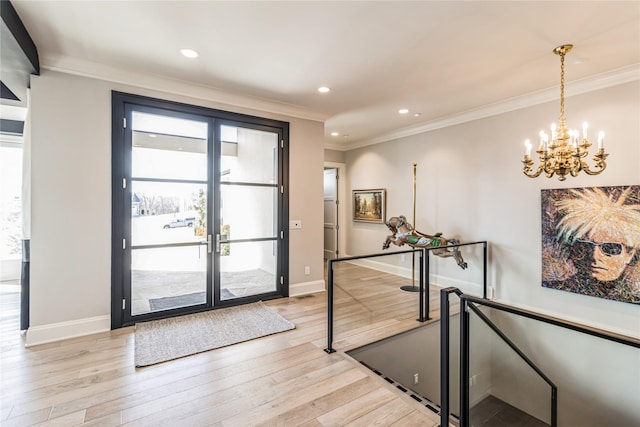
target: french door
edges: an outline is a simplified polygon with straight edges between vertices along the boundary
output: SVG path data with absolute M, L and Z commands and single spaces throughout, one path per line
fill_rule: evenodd
M 287 233 L 286 160 L 288 127 L 286 123 L 129 95 L 114 92 L 113 97 L 113 174 L 112 327 L 116 328 L 140 321 L 167 317 L 287 295 Z

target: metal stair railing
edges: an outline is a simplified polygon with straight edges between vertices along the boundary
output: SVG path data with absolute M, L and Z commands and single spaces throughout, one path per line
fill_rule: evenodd
M 451 287 L 441 290 L 441 388 L 441 426 L 448 426 L 450 414 L 450 385 L 449 376 L 450 366 L 449 362 L 450 354 L 450 294 L 456 294 L 460 299 L 460 388 L 459 393 L 460 408 L 459 421 L 461 427 L 468 427 L 470 422 L 469 413 L 470 408 L 469 395 L 470 391 L 469 374 L 469 358 L 470 340 L 469 311 L 472 311 L 495 333 L 551 387 L 551 427 L 557 426 L 557 388 L 553 382 L 477 307 L 483 306 L 552 325 L 640 349 L 640 340 L 635 338 L 572 322 L 497 302 L 464 294 L 457 288 Z
M 328 260 L 327 273 L 327 346 L 324 351 L 328 353 L 336 352 L 333 348 L 334 298 L 334 276 L 333 265 L 336 263 L 364 259 L 418 252 L 420 256 L 419 261 L 419 316 L 418 321 L 425 322 L 431 319 L 429 316 L 430 307 L 428 286 L 424 281 L 428 282 L 430 272 L 429 255 L 431 251 L 482 244 L 483 248 L 483 263 L 482 267 L 483 275 L 483 297 L 487 297 L 487 258 L 488 246 L 487 241 L 477 241 L 445 245 L 441 246 L 390 252 L 338 258 Z
M 430 320 L 429 315 L 429 303 L 428 292 L 424 292 L 425 288 L 424 264 L 424 249 L 413 249 L 409 250 L 397 251 L 356 256 L 336 258 L 327 261 L 327 346 L 324 351 L 328 353 L 336 352 L 333 348 L 334 299 L 334 277 L 333 264 L 341 262 L 346 262 L 355 260 L 397 255 L 411 253 L 419 252 L 419 316 L 418 321 L 423 322 Z

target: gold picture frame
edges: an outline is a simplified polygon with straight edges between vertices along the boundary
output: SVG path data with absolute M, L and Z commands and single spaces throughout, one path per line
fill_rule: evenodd
M 366 190 L 353 190 L 353 221 L 359 222 L 380 223 L 384 223 L 386 216 L 386 189 L 368 189 Z

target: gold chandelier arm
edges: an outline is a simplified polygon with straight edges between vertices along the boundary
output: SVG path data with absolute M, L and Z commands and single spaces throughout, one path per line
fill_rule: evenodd
M 599 174 L 606 169 L 606 164 L 605 160 L 608 155 L 606 152 L 605 154 L 603 149 L 602 152 L 598 152 L 594 157 L 595 164 L 594 166 L 595 170 L 591 170 L 585 161 L 581 161 L 581 167 L 583 171 L 589 175 L 595 175 Z
M 536 171 L 532 173 L 533 169 L 533 162 L 530 157 L 531 156 L 525 155 L 524 160 L 521 161 L 524 165 L 523 173 L 527 176 L 531 178 L 535 178 L 539 176 L 545 169 L 545 163 L 541 163 Z

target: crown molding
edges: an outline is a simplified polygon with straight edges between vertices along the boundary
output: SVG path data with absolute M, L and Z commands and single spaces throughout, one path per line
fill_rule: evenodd
M 46 56 L 41 58 L 41 67 L 44 69 L 78 76 L 91 78 L 163 92 L 242 108 L 314 121 L 324 122 L 329 116 L 314 112 L 299 106 L 256 97 L 242 96 L 213 87 L 165 77 L 151 73 L 141 73 L 118 68 L 108 65 L 65 56 Z
M 341 145 L 336 143 L 332 143 L 330 142 L 324 144 L 324 148 L 326 149 L 338 151 L 347 151 L 352 148 L 345 149 L 345 145 Z M 351 144 L 348 145 L 351 146 Z M 371 144 L 366 144 L 369 145 Z
M 509 112 L 557 100 L 559 86 L 555 86 L 545 89 L 466 111 L 390 132 L 371 139 L 356 141 L 345 145 L 325 144 L 325 148 L 341 151 L 347 151 L 411 136 L 418 134 Z M 565 96 L 568 97 L 590 92 L 634 81 L 640 80 L 640 63 L 632 65 L 565 84 Z
M 151 73 L 134 72 L 99 63 L 63 56 L 48 56 L 41 59 L 41 68 L 68 74 L 97 79 L 213 102 L 236 107 L 320 122 L 325 122 L 330 116 L 312 111 L 299 106 L 256 97 L 242 96 L 213 87 L 169 78 Z M 558 96 L 558 85 L 548 88 L 487 105 L 396 130 L 371 138 L 343 144 L 328 142 L 324 144 L 324 148 L 339 151 L 347 151 L 411 136 L 525 108 L 556 100 Z M 577 95 L 638 80 L 640 80 L 640 62 L 632 65 L 565 84 L 566 97 Z

